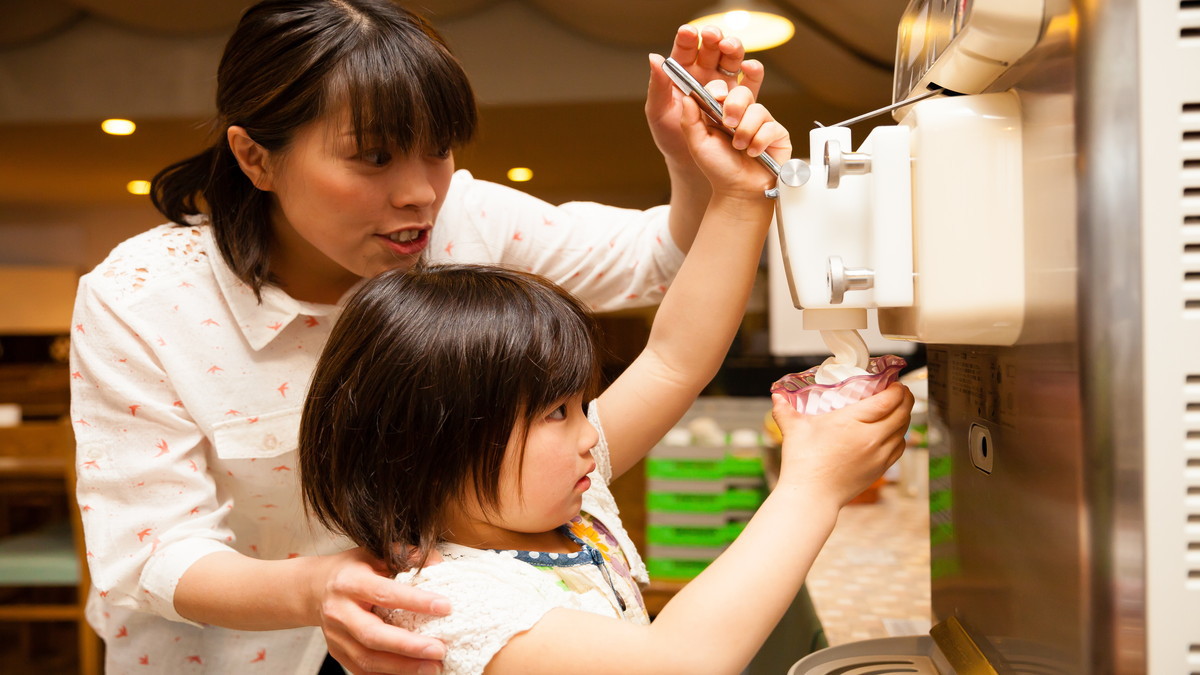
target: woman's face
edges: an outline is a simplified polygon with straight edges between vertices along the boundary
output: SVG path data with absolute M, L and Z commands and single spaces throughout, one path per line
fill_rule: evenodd
M 444 200 L 454 169 L 453 156 L 447 149 L 404 155 L 385 147 L 358 148 L 348 114 L 343 113 L 322 118 L 301 128 L 283 153 L 273 153 L 269 165 L 270 188 L 275 197 L 272 217 L 276 246 L 272 253 L 272 269 L 292 295 L 308 300 L 322 294 L 335 299 L 361 278 L 372 277 L 388 269 L 411 267 L 428 245 L 431 229 Z

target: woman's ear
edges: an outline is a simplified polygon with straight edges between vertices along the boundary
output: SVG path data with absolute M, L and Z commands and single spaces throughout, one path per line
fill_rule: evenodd
M 227 130 L 227 142 L 242 171 L 256 188 L 263 191 L 271 191 L 273 187 L 269 163 L 270 153 L 251 138 L 244 128 L 239 126 L 230 126 Z

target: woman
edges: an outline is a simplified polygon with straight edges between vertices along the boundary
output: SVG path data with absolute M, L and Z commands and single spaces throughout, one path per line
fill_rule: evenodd
M 370 611 L 372 606 L 437 614 L 451 611 L 443 598 L 394 584 L 378 574 L 378 562 L 309 520 L 300 505 L 294 462 L 300 407 L 317 357 L 348 290 L 386 269 L 406 269 L 421 257 L 510 264 L 550 276 L 601 309 L 658 298 L 690 243 L 708 195 L 707 182 L 692 162 L 678 126 L 680 104 L 662 73 L 652 66 L 646 113 L 672 178 L 672 208 L 638 212 L 580 204 L 555 207 L 453 170 L 453 150 L 470 140 L 475 124 L 474 99 L 460 66 L 428 24 L 385 0 L 268 0 L 248 9 L 226 47 L 218 74 L 218 142 L 204 153 L 166 168 L 154 180 L 154 202 L 172 222 L 120 244 L 79 286 L 72 351 L 72 413 L 78 444 L 79 503 L 83 514 L 94 587 L 88 617 L 106 642 L 108 671 L 165 671 L 199 666 L 210 672 L 316 672 L 328 652 L 352 672 L 435 672 L 443 645 L 385 624 Z M 757 90 L 762 66 L 743 60 L 740 46 L 707 28 L 702 45 L 695 31 L 681 27 L 671 54 L 705 80 L 744 70 L 744 83 Z

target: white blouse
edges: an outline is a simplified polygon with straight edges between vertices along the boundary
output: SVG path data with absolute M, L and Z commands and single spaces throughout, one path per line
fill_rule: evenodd
M 106 643 L 107 673 L 166 672 L 198 664 L 209 672 L 315 673 L 327 649 L 317 628 L 259 632 L 236 631 L 190 623 L 178 615 L 172 602 L 175 585 L 189 566 L 208 553 L 231 550 L 265 560 L 342 551 L 350 545 L 309 520 L 303 510 L 295 471 L 298 422 L 310 375 L 340 308 L 297 301 L 273 286 L 264 288 L 261 304 L 221 259 L 209 227 L 163 225 L 121 243 L 100 266 L 81 279 L 75 310 L 71 358 L 72 416 L 77 442 L 78 500 L 83 516 L 93 586 L 88 618 Z M 684 257 L 670 239 L 665 207 L 642 212 L 578 203 L 555 207 L 508 188 L 478 181 L 462 170 L 455 175 L 431 239 L 431 259 L 512 264 L 547 275 L 600 309 L 657 301 Z

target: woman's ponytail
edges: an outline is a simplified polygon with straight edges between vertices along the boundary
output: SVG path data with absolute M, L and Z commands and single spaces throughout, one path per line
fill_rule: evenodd
M 270 195 L 257 189 L 241 170 L 223 135 L 219 140 L 203 152 L 168 166 L 155 175 L 151 182 L 151 201 L 158 210 L 172 222 L 182 225 L 193 225 L 197 216 L 207 214 L 221 255 L 236 275 L 250 286 L 261 299 L 261 287 L 271 281 L 269 266 L 270 230 L 269 225 Z

